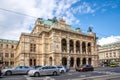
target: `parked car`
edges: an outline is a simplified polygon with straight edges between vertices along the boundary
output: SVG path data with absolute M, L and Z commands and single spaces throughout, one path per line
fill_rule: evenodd
M 32 68 L 28 66 L 19 66 L 11 68 L 3 69 L 2 70 L 3 75 L 7 75 L 8 77 L 8 75 L 19 74 L 27 74 L 29 70 L 33 69 Z
M 94 70 L 93 66 L 89 65 L 83 65 L 82 67 L 78 67 L 77 66 L 76 71 L 94 71 Z
M 57 68 L 58 68 L 60 73 L 65 73 L 66 72 L 66 68 L 63 66 L 57 66 Z
M 42 67 L 41 65 L 36 65 L 38 66 L 32 66 L 33 69 L 36 69 Z
M 31 70 L 28 72 L 28 76 L 33 76 L 37 77 L 43 75 L 54 75 L 55 76 L 60 74 L 59 69 L 55 66 L 42 66 L 42 67 L 32 70 Z

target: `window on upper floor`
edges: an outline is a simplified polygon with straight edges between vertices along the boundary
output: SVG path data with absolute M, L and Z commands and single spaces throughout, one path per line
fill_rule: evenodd
M 12 61 L 11 60 L 10 65 L 14 65 L 14 61 Z
M 0 53 L 0 57 L 3 57 L 3 53 Z
M 9 54 L 7 53 L 5 53 L 5 57 L 9 57 Z
M 7 61 L 5 61 L 5 66 L 9 66 L 9 62 Z
M 106 53 L 106 57 L 108 57 L 108 53 Z
M 6 48 L 8 48 L 8 44 L 6 44 Z
M 112 57 L 112 53 L 110 53 L 110 57 Z
M 36 44 L 32 44 L 31 42 L 30 47 L 30 52 L 36 52 Z
M 11 53 L 11 58 L 14 58 L 14 53 Z
M 116 52 L 113 53 L 114 57 L 116 57 Z
M 0 48 L 3 48 L 3 44 L 0 44 Z
M 12 45 L 11 48 L 14 49 L 14 45 Z

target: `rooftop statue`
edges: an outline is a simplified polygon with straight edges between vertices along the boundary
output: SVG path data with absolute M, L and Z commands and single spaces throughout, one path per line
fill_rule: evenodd
M 53 23 L 58 22 L 56 17 L 52 17 L 54 18 L 52 19 Z
M 87 32 L 92 32 L 93 27 L 89 27 Z

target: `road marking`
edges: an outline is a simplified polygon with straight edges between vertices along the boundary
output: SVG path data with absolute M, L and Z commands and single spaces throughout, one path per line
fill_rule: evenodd
M 106 74 L 118 74 L 116 72 L 104 71 L 92 71 L 94 72 Z
M 32 78 L 27 76 L 28 75 L 24 75 L 24 77 L 28 80 L 34 80 Z
M 55 79 L 48 76 L 43 79 L 45 80 L 55 80 Z
M 37 80 L 39 79 L 40 80 L 55 80 L 55 79 L 48 76 L 44 77 L 40 78 L 42 77 L 36 77 Z M 26 75 L 23 76 L 28 80 L 34 80 L 36 79 L 31 79 L 33 78 Z M 34 76 L 34 78 L 35 78 L 35 77 Z

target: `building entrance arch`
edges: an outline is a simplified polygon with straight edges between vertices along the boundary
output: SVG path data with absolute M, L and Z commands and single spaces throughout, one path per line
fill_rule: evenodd
M 71 57 L 70 62 L 70 67 L 73 67 L 74 63 L 74 59 L 75 58 Z
M 92 59 L 90 57 L 88 60 L 88 64 L 91 65 L 91 63 Z
M 80 65 L 80 58 L 77 58 L 76 63 L 78 68 Z
M 52 57 L 50 57 L 49 60 L 49 65 L 52 65 Z
M 67 59 L 68 58 L 64 57 L 62 59 L 62 65 L 65 66 L 67 65 Z
M 82 62 L 84 66 L 86 63 L 86 58 L 83 58 Z

